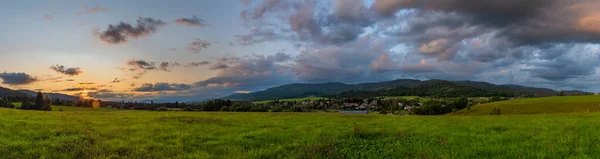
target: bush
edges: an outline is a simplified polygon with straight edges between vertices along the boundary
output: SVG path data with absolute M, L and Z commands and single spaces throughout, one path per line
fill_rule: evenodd
M 194 109 L 190 107 L 186 107 L 181 110 L 185 111 L 194 111 Z
M 498 108 L 493 108 L 492 112 L 490 112 L 490 115 L 501 115 L 501 110 Z
M 302 108 L 298 107 L 294 107 L 293 112 L 303 112 Z
M 387 111 L 383 110 L 379 111 L 380 114 L 387 114 Z
M 275 108 L 270 111 L 272 112 L 282 112 L 283 110 L 282 109 L 278 107 L 279 108 Z
M 25 110 L 29 110 L 33 109 L 34 105 L 32 103 L 28 102 L 23 102 L 20 108 L 21 109 Z
M 159 107 L 154 110 L 156 111 L 168 111 L 168 108 L 164 107 Z
M 223 107 L 219 110 L 222 112 L 229 111 L 229 108 L 226 106 Z
M 44 106 L 39 110 L 47 111 L 51 111 L 52 110 L 51 106 Z

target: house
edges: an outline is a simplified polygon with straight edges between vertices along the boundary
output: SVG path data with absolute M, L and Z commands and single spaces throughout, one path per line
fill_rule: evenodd
M 346 110 L 340 110 L 339 113 L 342 114 L 366 114 L 369 112 L 367 111 L 362 111 Z
M 344 103 L 344 107 L 357 107 L 360 105 L 357 103 Z

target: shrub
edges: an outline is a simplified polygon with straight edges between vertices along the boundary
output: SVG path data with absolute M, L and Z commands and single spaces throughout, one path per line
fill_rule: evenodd
M 220 110 L 221 112 L 228 111 L 229 111 L 229 108 L 226 106 L 222 107 Z
M 164 107 L 159 107 L 154 110 L 156 111 L 168 111 L 168 108 Z
M 187 107 L 183 108 L 183 111 L 194 111 L 194 109 L 190 107 Z
M 498 108 L 493 108 L 492 112 L 490 112 L 490 115 L 501 115 L 501 110 Z
M 283 110 L 282 109 L 278 107 L 279 108 L 275 108 L 270 111 L 272 112 L 282 112 Z
M 298 107 L 294 107 L 293 112 L 303 112 L 302 108 Z
M 51 106 L 44 106 L 39 110 L 47 111 L 51 111 L 52 110 Z
M 386 110 L 382 110 L 378 112 L 381 114 L 387 114 L 387 111 Z

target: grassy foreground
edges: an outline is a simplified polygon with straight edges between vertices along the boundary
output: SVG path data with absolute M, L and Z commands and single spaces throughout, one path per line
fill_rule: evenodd
M 599 112 L 600 96 L 594 95 L 590 95 L 588 96 L 568 96 L 558 97 L 536 98 L 504 101 L 484 104 L 473 107 L 470 111 L 464 110 L 460 110 L 455 114 L 464 115 L 488 115 L 495 107 L 501 110 L 502 114 L 537 114 L 576 113 Z
M 600 156 L 600 113 L 581 114 L 530 115 L 512 116 L 392 116 L 375 114 L 363 115 L 344 115 L 329 113 L 220 113 L 131 111 L 109 112 L 86 111 L 60 112 L 26 111 L 0 108 L 0 158 L 194 158 L 592 158 Z

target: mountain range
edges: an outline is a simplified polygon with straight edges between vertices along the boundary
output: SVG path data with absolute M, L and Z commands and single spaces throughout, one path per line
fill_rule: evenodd
M 23 97 L 21 96 L 35 97 L 37 94 L 37 92 L 29 90 L 14 90 L 2 87 L 0 87 L 0 97 L 10 96 L 11 97 Z M 69 100 L 74 101 L 79 99 L 79 97 L 75 96 L 68 95 L 57 93 L 44 93 L 42 94 L 46 95 L 52 99 L 67 100 Z
M 516 85 L 498 85 L 485 82 L 465 81 L 426 80 L 426 81 L 407 79 L 397 79 L 399 80 L 369 83 L 349 84 L 337 82 L 321 83 L 296 83 L 274 87 L 261 91 L 250 93 L 239 93 L 230 95 L 222 98 L 225 99 L 244 101 L 251 101 L 268 100 L 292 98 L 300 98 L 312 96 L 340 98 L 359 98 L 383 96 L 417 96 L 440 97 L 458 97 L 462 96 L 475 97 L 503 96 L 506 97 L 544 97 L 557 95 L 559 92 L 555 90 L 544 88 L 539 88 Z M 6 88 L 0 87 L 0 97 L 11 96 L 27 96 L 34 97 L 37 92 L 28 90 L 13 90 Z M 200 97 L 190 96 L 183 97 L 162 97 L 152 100 L 155 102 L 172 102 L 176 101 L 183 102 L 189 102 L 207 100 Z M 78 101 L 79 97 L 57 93 L 43 93 L 53 99 Z M 563 91 L 563 95 L 586 94 L 590 93 L 576 90 L 570 91 Z
M 411 95 L 422 96 L 445 97 L 456 97 L 463 96 L 476 97 L 499 96 L 513 97 L 515 96 L 542 97 L 553 96 L 559 94 L 556 90 L 515 85 L 497 85 L 485 82 L 465 81 L 425 80 L 427 81 L 407 79 L 399 79 L 397 80 L 372 83 L 348 84 L 336 82 L 328 83 L 299 83 L 291 84 L 270 88 L 262 91 L 251 93 L 239 93 L 224 97 L 224 99 L 249 101 L 268 100 L 292 98 L 299 98 L 311 96 L 330 97 L 341 97 L 345 98 L 352 97 L 400 96 L 407 96 Z

